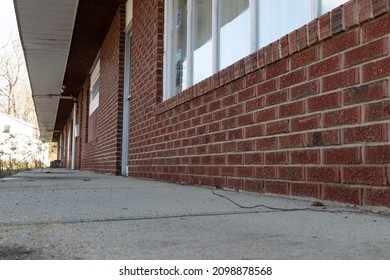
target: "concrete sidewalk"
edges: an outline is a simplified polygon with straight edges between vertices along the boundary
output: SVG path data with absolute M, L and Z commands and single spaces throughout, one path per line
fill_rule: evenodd
M 323 207 L 313 207 L 311 201 L 278 198 L 256 194 L 243 193 L 180 185 L 60 169 L 47 169 L 22 173 L 7 179 L 0 179 L 0 259 L 390 259 L 390 214 L 378 214 L 344 206 L 327 204 Z

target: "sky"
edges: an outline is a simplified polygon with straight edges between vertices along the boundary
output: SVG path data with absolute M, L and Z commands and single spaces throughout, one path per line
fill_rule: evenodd
M 1 0 L 0 7 L 0 46 L 5 44 L 10 36 L 13 38 L 18 38 L 18 32 L 16 18 L 13 4 L 13 0 Z

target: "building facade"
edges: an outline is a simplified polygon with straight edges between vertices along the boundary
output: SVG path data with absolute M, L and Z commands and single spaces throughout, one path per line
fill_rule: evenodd
M 63 83 L 66 88 L 64 94 L 73 96 L 75 101 L 63 100 L 59 102 L 53 137 L 68 148 L 62 159 L 69 168 L 171 182 L 225 188 L 293 197 L 304 197 L 358 205 L 390 207 L 390 147 L 389 130 L 390 108 L 389 88 L 390 66 L 390 0 L 315 1 L 266 1 L 256 0 L 232 1 L 172 0 L 95 2 L 93 10 L 90 1 L 79 0 Z M 96 22 L 100 12 L 109 6 L 111 10 L 99 30 Z M 98 31 L 101 38 L 91 38 Z M 19 14 L 19 25 L 23 24 Z

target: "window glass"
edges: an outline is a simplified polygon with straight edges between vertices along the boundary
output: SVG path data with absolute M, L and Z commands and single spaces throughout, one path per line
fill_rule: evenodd
M 219 21 L 220 43 L 219 57 L 220 59 L 220 70 L 230 65 L 236 61 L 250 54 L 250 21 L 249 0 L 224 0 L 220 1 L 219 12 Z
M 188 87 L 187 82 L 187 0 L 174 0 L 173 27 L 173 54 L 174 78 L 173 76 L 175 92 L 178 93 Z
M 90 104 L 89 113 L 90 115 L 98 108 L 99 104 L 100 81 L 100 60 L 98 60 L 91 74 L 90 91 Z
M 322 0 L 321 3 L 321 13 L 323 14 L 327 12 L 332 10 L 332 9 L 337 7 L 348 1 L 349 0 Z
M 261 48 L 275 41 L 285 35 L 309 22 L 311 18 L 311 0 L 273 0 L 271 1 L 267 0 L 260 0 L 259 3 L 259 44 Z
M 194 84 L 212 75 L 213 74 L 212 65 L 212 20 L 212 1 L 208 0 L 195 0 L 194 5 L 193 36 L 193 47 L 194 51 L 193 56 L 193 82 Z

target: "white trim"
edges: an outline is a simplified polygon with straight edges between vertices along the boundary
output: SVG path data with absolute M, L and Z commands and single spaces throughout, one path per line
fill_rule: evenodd
M 311 3 L 312 9 L 311 14 L 311 18 L 312 20 L 320 16 L 321 14 L 321 2 L 323 1 L 319 0 L 312 0 Z
M 219 0 L 212 0 L 212 67 L 213 73 L 217 73 L 219 70 L 220 63 L 219 62 L 219 51 L 218 53 L 220 43 L 219 36 Z
M 187 50 L 186 48 L 187 56 L 187 87 L 192 86 L 193 82 L 193 62 L 194 58 L 193 49 L 193 43 L 194 39 L 193 30 L 194 30 L 193 25 L 194 19 L 193 21 L 194 15 L 194 1 L 192 0 L 188 0 L 187 3 L 188 7 L 187 20 Z
M 249 0 L 250 18 L 250 52 L 252 53 L 256 52 L 259 48 L 259 35 L 258 37 L 259 23 L 258 8 L 259 4 L 258 0 Z
M 171 40 L 164 40 L 164 64 L 163 62 L 164 68 L 164 74 L 163 81 L 164 85 L 163 98 L 165 100 L 169 99 L 174 93 L 173 92 L 172 72 L 174 68 L 173 63 L 172 55 L 173 49 L 172 43 L 173 39 L 173 27 L 172 29 L 173 23 L 173 1 L 165 1 L 165 27 L 164 33 L 166 38 L 171 38 Z

